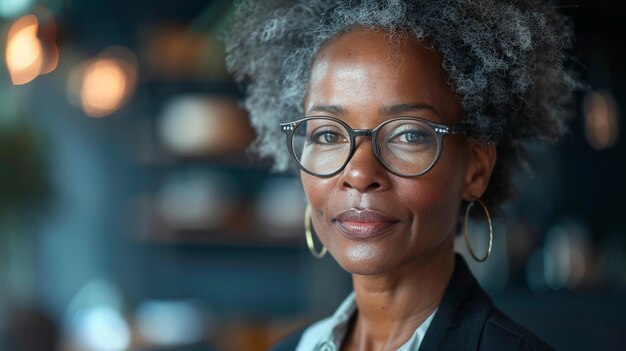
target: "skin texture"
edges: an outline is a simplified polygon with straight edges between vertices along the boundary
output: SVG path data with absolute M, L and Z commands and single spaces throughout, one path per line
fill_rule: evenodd
M 480 198 L 487 186 L 496 158 L 495 147 L 470 143 L 462 136 L 446 136 L 442 156 L 432 170 L 420 177 L 406 178 L 391 174 L 379 163 L 372 151 L 370 138 L 358 138 L 355 154 L 343 171 L 331 178 L 321 178 L 301 173 L 302 182 L 312 210 L 312 221 L 319 238 L 339 264 L 352 275 L 358 308 L 341 350 L 394 350 L 408 340 L 416 329 L 438 305 L 454 268 L 453 241 L 462 200 Z M 319 52 L 312 66 L 311 77 L 304 103 L 306 115 L 327 115 L 339 118 L 355 129 L 372 129 L 385 120 L 400 116 L 415 116 L 446 124 L 461 123 L 463 110 L 455 94 L 447 83 L 447 77 L 441 66 L 441 56 L 435 51 L 407 36 L 392 45 L 385 30 L 357 28 L 332 39 Z M 392 219 L 393 223 L 384 233 L 364 239 L 350 238 L 342 228 L 342 224 L 338 217 L 340 213 L 349 209 L 374 210 Z M 390 111 L 390 107 L 402 105 L 427 104 L 432 108 Z M 375 226 L 377 223 L 359 223 L 360 226 Z

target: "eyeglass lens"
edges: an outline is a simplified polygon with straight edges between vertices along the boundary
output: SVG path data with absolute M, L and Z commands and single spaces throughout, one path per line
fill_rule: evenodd
M 390 169 L 398 174 L 409 175 L 420 174 L 429 168 L 434 163 L 437 156 L 438 144 L 438 139 L 433 129 L 427 124 L 418 120 L 410 119 L 401 119 L 390 121 L 381 126 L 376 136 L 375 143 L 383 163 Z M 321 118 L 315 118 L 303 122 L 297 126 L 293 133 L 292 144 L 294 155 L 303 168 L 316 175 L 330 175 L 342 168 L 350 156 L 352 142 L 348 130 L 341 124 L 333 120 Z

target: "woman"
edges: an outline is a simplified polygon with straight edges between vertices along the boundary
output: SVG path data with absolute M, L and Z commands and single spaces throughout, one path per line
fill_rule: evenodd
M 544 350 L 550 346 L 500 312 L 474 279 L 464 260 L 452 250 L 455 234 L 462 231 L 472 205 L 478 209 L 470 213 L 489 219 L 512 193 L 511 172 L 523 164 L 524 142 L 536 140 L 554 140 L 563 133 L 568 103 L 577 84 L 571 73 L 564 69 L 561 50 L 571 45 L 569 22 L 548 5 L 537 1 L 470 0 L 440 1 L 247 1 L 238 6 L 228 40 L 227 63 L 237 80 L 248 83 L 245 103 L 259 136 L 256 147 L 260 154 L 274 158 L 277 169 L 289 169 L 290 157 L 299 169 L 307 200 L 307 242 L 314 255 L 321 257 L 328 251 L 341 266 L 352 274 L 354 291 L 333 315 L 283 340 L 275 350 Z M 490 253 L 492 233 L 489 225 L 489 250 L 483 255 L 470 251 L 477 260 L 485 260 Z M 311 237 L 311 225 L 324 247 L 317 252 Z

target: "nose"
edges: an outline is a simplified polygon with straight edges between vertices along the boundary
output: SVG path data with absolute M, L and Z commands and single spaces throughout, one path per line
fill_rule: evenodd
M 362 193 L 385 190 L 389 188 L 391 184 L 390 175 L 378 159 L 374 153 L 369 138 L 357 138 L 357 143 L 354 154 L 340 174 L 342 178 L 342 187 L 345 189 L 353 189 Z

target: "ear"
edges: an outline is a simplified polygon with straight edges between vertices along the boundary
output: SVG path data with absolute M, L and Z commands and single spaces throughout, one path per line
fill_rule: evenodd
M 463 199 L 470 201 L 481 197 L 487 188 L 497 157 L 496 146 L 491 144 L 469 143 L 469 162 L 466 170 L 465 181 L 463 192 Z

